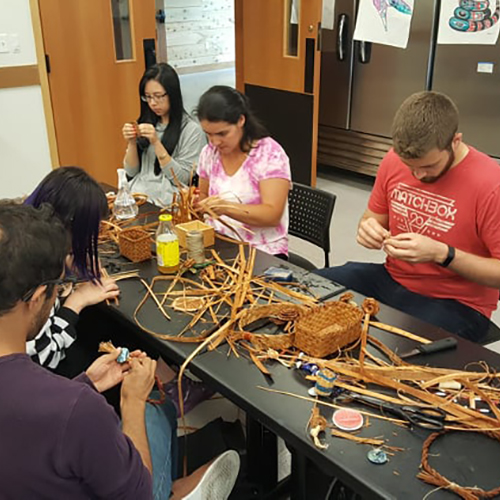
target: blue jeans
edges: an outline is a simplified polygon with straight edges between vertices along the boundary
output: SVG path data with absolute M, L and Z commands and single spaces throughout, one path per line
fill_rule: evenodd
M 376 264 L 349 262 L 342 266 L 323 269 L 314 272 L 320 275 L 341 284 L 366 296 L 374 298 L 381 302 L 415 317 L 472 341 L 479 342 L 486 337 L 490 323 L 489 319 L 477 311 L 455 300 L 433 298 L 412 292 L 395 281 L 390 275 L 383 264 Z
M 176 476 L 178 451 L 177 446 L 177 423 L 176 410 L 173 404 L 168 400 L 160 405 L 146 403 L 146 412 L 145 416 L 148 439 L 153 469 L 153 500 L 164 500 L 170 497 L 173 482 Z M 151 397 L 155 399 L 159 399 L 159 393 L 153 390 Z

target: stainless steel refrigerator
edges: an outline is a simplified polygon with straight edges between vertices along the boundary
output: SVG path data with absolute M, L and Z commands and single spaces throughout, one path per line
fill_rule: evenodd
M 323 30 L 322 46 L 320 101 L 318 155 L 319 163 L 337 166 L 371 174 L 375 173 L 379 162 L 390 146 L 390 133 L 393 116 L 403 100 L 412 93 L 427 89 L 430 81 L 430 62 L 432 58 L 434 30 L 433 31 L 436 2 L 432 0 L 419 0 L 415 2 L 408 47 L 403 49 L 377 44 L 353 41 L 353 36 L 358 5 L 358 0 L 335 0 L 335 30 Z
M 500 48 L 498 44 L 493 46 L 479 45 L 437 45 L 432 88 L 450 96 L 458 106 L 460 113 L 460 130 L 464 135 L 465 142 L 492 156 L 500 157 Z

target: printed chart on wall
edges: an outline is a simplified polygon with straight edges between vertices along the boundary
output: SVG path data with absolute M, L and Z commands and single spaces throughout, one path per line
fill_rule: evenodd
M 438 37 L 438 44 L 469 44 L 492 45 L 496 44 L 500 30 L 499 14 L 500 16 L 500 0 L 443 0 L 441 5 L 440 18 Z
M 361 0 L 359 7 L 358 14 L 354 36 L 354 40 L 377 43 L 402 48 L 406 48 L 408 43 L 414 7 L 414 0 Z

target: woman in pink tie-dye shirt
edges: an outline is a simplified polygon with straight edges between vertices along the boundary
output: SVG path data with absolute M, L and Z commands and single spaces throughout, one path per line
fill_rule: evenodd
M 202 127 L 211 142 L 201 151 L 198 168 L 200 193 L 200 209 L 213 206 L 214 200 L 224 199 L 225 203 L 215 209 L 217 214 L 227 221 L 238 233 L 240 238 L 262 251 L 284 257 L 288 255 L 288 193 L 291 186 L 291 177 L 289 159 L 281 146 L 269 136 L 267 132 L 251 112 L 247 98 L 237 90 L 224 86 L 215 86 L 204 93 L 200 99 L 197 113 Z M 238 235 L 216 220 L 208 219 L 218 232 L 237 239 Z

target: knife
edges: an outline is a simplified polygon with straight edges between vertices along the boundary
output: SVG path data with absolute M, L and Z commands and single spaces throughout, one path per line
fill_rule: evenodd
M 448 337 L 443 339 L 432 342 L 428 344 L 423 344 L 419 345 L 415 348 L 405 353 L 399 354 L 399 357 L 403 359 L 422 354 L 429 354 L 451 349 L 456 348 L 457 344 L 457 339 L 450 337 Z

